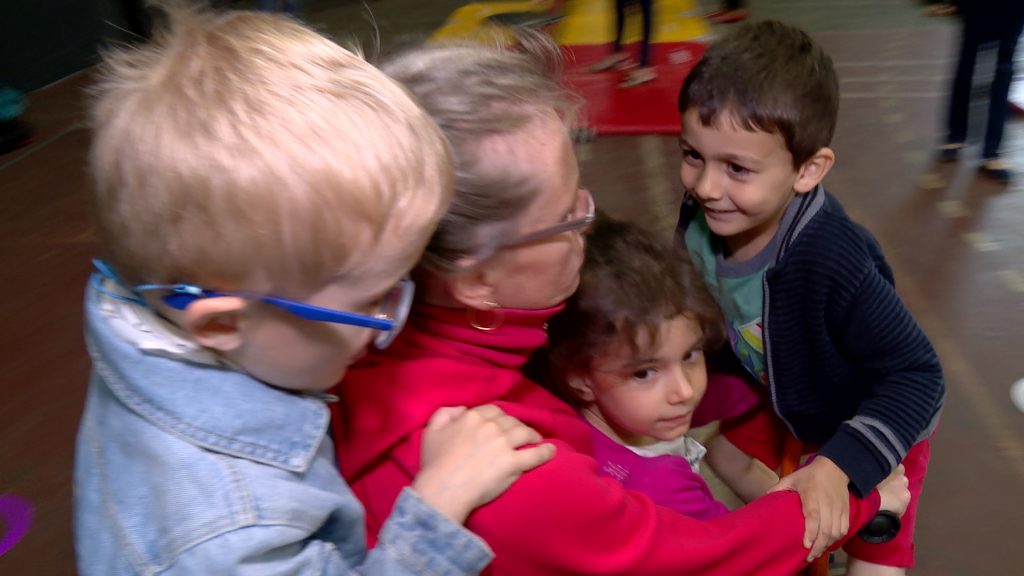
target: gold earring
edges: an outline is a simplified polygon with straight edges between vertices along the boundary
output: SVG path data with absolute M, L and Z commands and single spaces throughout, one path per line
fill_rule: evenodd
M 488 332 L 493 331 L 501 327 L 504 321 L 505 315 L 504 311 L 496 302 L 486 301 L 484 303 L 488 308 L 490 313 L 494 315 L 489 325 L 482 324 L 478 317 L 479 311 L 472 307 L 467 308 L 467 321 L 470 326 L 480 331 Z

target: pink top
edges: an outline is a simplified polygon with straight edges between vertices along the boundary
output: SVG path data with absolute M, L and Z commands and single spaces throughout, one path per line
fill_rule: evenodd
M 716 499 L 705 481 L 691 466 L 687 458 L 677 454 L 667 454 L 652 456 L 641 455 L 615 441 L 591 424 L 595 439 L 594 458 L 597 462 L 599 474 L 617 479 L 625 488 L 643 493 L 652 499 L 654 503 L 696 519 L 705 520 L 716 518 L 728 513 L 728 509 Z

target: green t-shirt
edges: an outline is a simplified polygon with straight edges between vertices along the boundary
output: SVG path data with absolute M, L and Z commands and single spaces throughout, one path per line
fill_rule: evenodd
M 729 342 L 735 354 L 745 368 L 759 381 L 767 385 L 767 374 L 763 341 L 764 273 L 777 257 L 782 232 L 786 229 L 794 216 L 796 203 L 791 202 L 783 217 L 778 230 L 766 247 L 751 258 L 742 262 L 731 262 L 725 260 L 720 239 L 709 229 L 703 211 L 698 212 L 685 231 L 684 240 L 688 251 L 695 265 L 703 274 L 705 282 L 722 309 L 726 322 Z

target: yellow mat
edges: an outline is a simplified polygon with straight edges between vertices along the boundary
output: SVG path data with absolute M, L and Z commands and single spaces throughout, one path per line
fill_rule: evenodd
M 493 42 L 496 37 L 501 38 L 505 32 L 487 21 L 488 17 L 504 13 L 533 12 L 546 13 L 553 4 L 561 4 L 562 19 L 553 27 L 552 34 L 559 44 L 569 46 L 613 43 L 615 35 L 615 21 L 614 0 L 568 0 L 564 3 L 551 1 L 485 2 L 468 4 L 457 9 L 432 36 L 432 40 L 463 40 Z M 694 0 L 654 0 L 652 43 L 663 43 L 693 41 L 705 38 L 709 32 L 708 24 L 701 15 L 700 8 Z M 635 7 L 627 18 L 625 44 L 639 40 L 642 25 L 639 10 Z

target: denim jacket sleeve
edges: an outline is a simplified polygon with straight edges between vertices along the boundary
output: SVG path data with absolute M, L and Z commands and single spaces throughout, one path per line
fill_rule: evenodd
M 405 488 L 401 493 L 390 516 L 381 529 L 377 546 L 371 550 L 360 572 L 364 574 L 477 575 L 492 561 L 493 553 L 484 541 L 461 525 L 454 522 L 425 503 L 409 488 Z
M 477 575 L 491 561 L 493 554 L 484 541 L 427 505 L 408 487 L 400 496 L 389 519 L 381 531 L 378 546 L 363 557 L 346 556 L 330 541 L 318 539 L 297 525 L 250 526 L 228 532 L 194 547 L 177 558 L 162 575 L 220 574 L 253 575 L 341 575 L 392 576 Z

